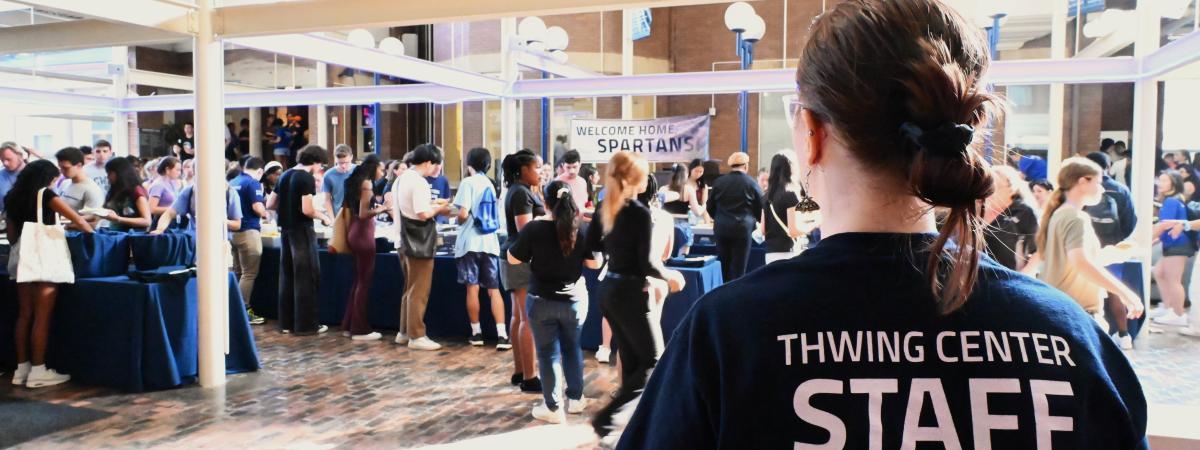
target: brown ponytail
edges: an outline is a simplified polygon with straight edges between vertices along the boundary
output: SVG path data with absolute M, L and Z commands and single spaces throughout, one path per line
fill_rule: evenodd
M 907 185 L 911 194 L 932 207 L 944 208 L 949 212 L 932 247 L 926 270 L 940 313 L 949 314 L 964 305 L 975 282 L 983 240 L 982 201 L 994 190 L 991 174 L 977 147 L 981 132 L 975 132 L 1003 111 L 1002 99 L 987 91 L 981 80 L 989 64 L 988 49 L 981 33 L 967 20 L 939 0 L 847 0 L 821 16 L 812 27 L 797 72 L 797 82 L 804 105 L 818 120 L 827 123 L 860 163 L 898 184 Z M 952 237 L 957 245 L 946 245 Z
M 1066 194 L 1084 179 L 1101 176 L 1102 170 L 1097 164 L 1086 158 L 1072 157 L 1063 161 L 1057 176 L 1057 186 L 1051 194 L 1046 205 L 1036 238 L 1037 249 L 1042 249 L 1046 248 L 1050 223 L 1051 219 L 1056 211 L 1066 200 Z

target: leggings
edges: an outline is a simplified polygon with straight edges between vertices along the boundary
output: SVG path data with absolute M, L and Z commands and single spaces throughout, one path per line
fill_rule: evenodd
M 622 383 L 614 399 L 595 416 L 592 426 L 601 438 L 609 433 L 614 415 L 625 405 L 636 398 L 644 388 L 652 370 L 663 350 L 663 338 L 660 324 L 651 316 L 649 305 L 650 298 L 646 290 L 646 282 L 644 278 L 629 277 L 615 278 L 611 276 L 600 282 L 599 288 L 604 317 L 608 319 L 613 332 L 613 341 L 620 350 L 618 354 L 621 363 Z

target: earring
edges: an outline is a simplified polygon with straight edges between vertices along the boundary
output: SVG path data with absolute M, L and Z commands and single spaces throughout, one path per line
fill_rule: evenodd
M 808 130 L 807 133 L 808 136 L 814 136 L 815 134 L 813 130 Z
M 820 208 L 819 204 L 809 195 L 809 186 L 808 181 L 811 175 L 811 168 L 802 181 L 801 190 L 801 196 L 800 201 L 796 208 L 803 213 L 808 213 L 818 211 Z

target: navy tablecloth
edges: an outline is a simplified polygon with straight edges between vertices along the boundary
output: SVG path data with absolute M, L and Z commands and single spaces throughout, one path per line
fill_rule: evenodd
M 689 251 L 689 255 L 695 256 L 704 255 L 717 255 L 717 248 L 711 236 L 695 236 L 695 242 Z M 746 272 L 749 273 L 765 265 L 765 256 L 767 252 L 766 248 L 760 244 L 752 242 Z
M 471 332 L 465 305 L 465 287 L 457 282 L 457 272 L 453 256 L 436 256 L 431 293 L 425 317 L 427 332 L 431 337 L 467 337 Z M 405 276 L 400 269 L 399 256 L 394 253 L 378 253 L 368 312 L 371 325 L 377 328 L 393 330 L 398 329 L 400 301 L 405 283 Z M 318 317 L 323 324 L 340 325 L 345 309 L 354 274 L 352 256 L 330 254 L 322 250 L 319 256 L 321 267 L 321 284 L 318 297 Z M 688 284 L 683 291 L 669 296 L 664 307 L 662 319 L 664 332 L 667 337 L 698 298 L 723 283 L 719 262 L 713 260 L 701 268 L 675 268 L 683 272 Z M 278 276 L 280 253 L 278 248 L 265 247 L 259 276 L 252 295 L 252 306 L 257 313 L 269 319 L 276 319 L 278 307 Z M 582 339 L 583 348 L 595 348 L 599 345 L 601 311 L 597 305 L 598 299 L 592 297 Z M 495 329 L 485 324 L 494 323 L 487 298 L 481 299 L 480 319 L 485 337 L 491 339 L 495 337 Z M 584 274 L 590 292 L 596 292 L 598 271 L 585 269 Z M 511 304 L 508 293 L 504 293 L 506 324 L 512 313 Z
M 660 323 L 662 328 L 664 341 L 669 340 L 675 329 L 695 303 L 706 293 L 723 284 L 723 277 L 720 263 L 715 258 L 701 267 L 670 267 L 679 271 L 685 278 L 686 284 L 683 290 L 669 295 L 664 303 Z M 595 350 L 601 343 L 601 324 L 602 314 L 598 292 L 598 271 L 585 269 L 585 277 L 590 295 L 588 313 L 581 335 L 581 348 Z
M 471 331 L 465 304 L 466 287 L 457 282 L 457 271 L 453 256 L 436 256 L 431 292 L 425 318 L 428 335 L 432 337 L 469 336 Z M 392 330 L 398 329 L 400 304 L 405 284 L 405 275 L 400 268 L 399 255 L 392 253 L 376 253 L 375 271 L 368 308 L 368 317 L 373 327 Z M 352 254 L 332 254 L 320 249 L 321 278 L 318 297 L 318 317 L 321 323 L 336 326 L 341 324 L 355 273 Z M 260 271 L 251 298 L 251 305 L 255 312 L 269 319 L 277 319 L 280 252 L 280 248 L 264 247 Z M 482 291 L 480 323 L 494 323 L 486 293 Z M 487 325 L 481 327 L 486 338 L 495 339 L 495 328 Z M 505 324 L 511 316 L 511 304 L 506 293 L 502 293 L 506 304 Z
M 72 285 L 60 285 L 48 355 L 48 364 L 61 372 L 71 374 L 73 382 L 111 387 L 130 392 L 139 392 L 166 389 L 192 382 L 198 374 L 198 308 L 196 280 L 143 283 L 131 280 L 127 275 L 101 278 L 79 279 Z M 226 357 L 227 373 L 237 373 L 257 370 L 259 366 L 257 351 L 234 278 L 229 274 L 230 353 Z M 4 332 L 0 337 L 0 348 L 6 349 L 5 367 L 14 365 L 12 329 L 16 316 L 15 285 L 5 274 L 0 286 L 6 300 L 0 310 Z

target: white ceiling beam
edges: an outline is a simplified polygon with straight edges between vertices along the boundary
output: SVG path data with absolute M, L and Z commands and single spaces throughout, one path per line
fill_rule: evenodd
M 6 73 L 22 75 L 34 77 L 42 77 L 52 79 L 57 79 L 82 82 L 111 85 L 113 80 L 107 77 L 98 77 L 58 72 L 42 71 L 17 67 L 0 67 L 0 73 Z
M 262 36 L 229 39 L 228 42 L 241 46 L 323 62 L 410 80 L 433 83 L 452 88 L 475 92 L 498 98 L 506 93 L 507 83 L 503 80 L 429 61 L 401 55 L 391 55 L 378 50 L 355 47 L 342 39 L 336 39 L 307 34 L 293 35 Z
M 121 24 L 92 19 L 80 20 L 14 27 L 0 28 L 0 55 L 26 52 L 30 53 L 116 46 L 145 45 L 176 42 L 190 38 L 191 36 L 148 27 L 126 24 Z
M 195 85 L 193 77 L 189 76 L 178 75 L 135 69 L 130 69 L 127 74 L 127 82 L 131 85 L 138 85 L 165 88 L 188 91 L 192 91 Z M 225 92 L 232 92 L 261 91 L 269 89 L 233 83 L 225 83 Z
M 463 22 L 536 15 L 553 15 L 608 11 L 630 8 L 683 6 L 700 4 L 725 3 L 729 0 L 468 0 L 434 1 L 411 0 L 400 2 L 393 0 L 298 0 L 285 3 L 270 3 L 223 7 L 217 10 L 226 37 L 281 34 L 359 28 L 393 27 L 459 21 Z
M 230 108 L 290 106 L 297 105 L 355 105 L 376 103 L 393 104 L 425 103 L 446 104 L 464 101 L 475 101 L 495 99 L 491 96 L 430 84 L 407 84 L 332 88 L 227 92 L 224 97 L 224 107 Z M 178 94 L 172 95 L 129 97 L 121 101 L 119 109 L 127 112 L 185 110 L 194 108 L 194 94 Z
M 93 18 L 116 23 L 124 23 L 160 29 L 177 33 L 190 33 L 188 15 L 196 9 L 181 2 L 142 0 L 99 1 L 95 0 L 8 0 L 14 3 L 24 4 L 33 7 Z
M 541 71 L 561 77 L 566 78 L 581 78 L 602 76 L 601 74 L 573 65 L 566 63 L 560 63 L 552 59 L 546 55 L 537 55 L 520 51 L 515 51 L 514 56 L 518 65 L 531 69 Z
M 1193 32 L 1163 46 L 1143 59 L 1141 70 L 1144 75 L 1157 77 L 1179 68 L 1200 60 L 1200 33 Z
M 0 99 L 9 102 L 16 102 L 47 106 L 69 106 L 76 110 L 80 109 L 104 111 L 113 110 L 119 106 L 119 102 L 113 98 L 57 91 L 51 91 L 0 86 Z

